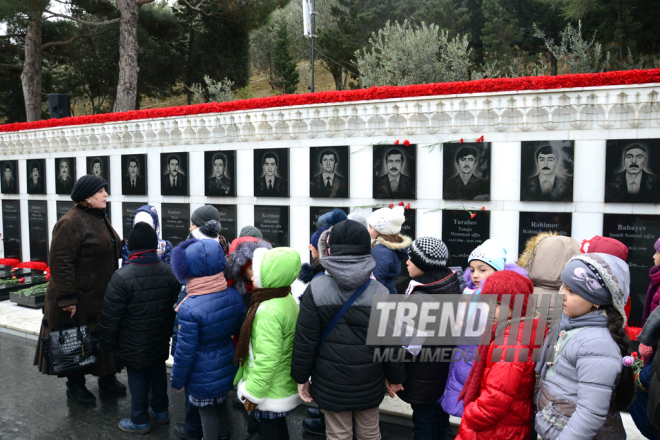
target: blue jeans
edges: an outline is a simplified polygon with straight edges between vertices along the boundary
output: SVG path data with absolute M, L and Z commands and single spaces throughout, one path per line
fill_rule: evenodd
M 168 386 L 167 381 L 165 361 L 147 368 L 137 369 L 127 368 L 128 384 L 131 395 L 131 420 L 135 425 L 140 425 L 149 423 L 149 417 L 148 410 L 150 405 L 154 413 L 162 413 L 168 411 L 168 407 L 169 403 L 167 391 Z M 149 392 L 150 388 L 153 396 L 149 402 Z
M 185 433 L 189 436 L 198 439 L 202 439 L 203 433 L 201 419 L 199 412 L 199 408 L 189 403 L 189 394 L 187 388 L 185 388 L 186 409 L 186 413 L 184 429 Z
M 442 440 L 446 439 L 450 424 L 449 421 L 449 415 L 444 411 L 439 403 L 433 403 L 431 404 L 411 404 L 413 412 L 412 419 L 414 427 L 414 440 Z

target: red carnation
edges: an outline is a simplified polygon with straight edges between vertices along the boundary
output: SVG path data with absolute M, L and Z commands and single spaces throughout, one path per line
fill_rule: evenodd
M 464 141 L 464 140 L 462 137 L 459 142 L 462 144 Z
M 396 140 L 394 143 L 394 145 L 399 145 L 399 140 Z
M 480 142 L 483 142 L 484 140 L 484 136 L 482 135 L 480 139 Z
M 23 277 L 19 280 L 19 284 L 20 282 L 21 284 L 25 282 L 25 277 Z
M 485 211 L 486 207 L 485 209 L 485 206 L 482 206 L 481 210 L 484 211 Z
M 403 202 L 399 202 L 398 206 L 399 205 L 400 206 L 404 206 L 404 203 Z
M 389 208 L 393 208 L 394 206 L 395 205 L 391 204 L 390 203 Z
M 409 202 L 406 206 L 407 211 L 409 208 L 410 210 L 410 204 Z
M 476 213 L 471 213 L 471 214 L 470 218 L 473 219 L 476 217 Z
M 405 145 L 403 146 L 409 147 L 410 145 L 410 141 L 408 140 L 404 140 L 403 144 Z

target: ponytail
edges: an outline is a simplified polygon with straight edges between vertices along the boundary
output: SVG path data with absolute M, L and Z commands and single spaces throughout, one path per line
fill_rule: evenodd
M 623 411 L 627 409 L 633 401 L 635 394 L 635 383 L 632 368 L 623 366 L 619 378 L 611 398 L 611 409 L 617 411 Z M 630 340 L 625 332 L 624 327 L 623 318 L 619 312 L 611 305 L 602 308 L 607 315 L 609 321 L 608 328 L 614 341 L 619 347 L 622 357 L 630 354 Z

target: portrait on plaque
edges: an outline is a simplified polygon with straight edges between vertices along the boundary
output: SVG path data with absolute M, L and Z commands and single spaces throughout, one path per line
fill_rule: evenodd
M 521 155 L 521 201 L 546 201 L 569 202 L 573 201 L 574 141 L 532 141 L 522 142 Z
M 254 189 L 254 197 L 289 197 L 289 149 L 285 148 L 279 149 L 254 149 L 254 174 L 255 178 Z
M 121 158 L 122 182 L 122 195 L 147 195 L 147 177 L 146 154 L 137 154 L 135 155 L 122 155 Z
M 2 194 L 18 194 L 18 161 L 16 160 L 1 161 L 2 172 L 1 191 Z
M 416 199 L 416 144 L 410 144 L 409 146 L 401 145 L 380 145 L 373 148 L 373 198 L 378 199 Z
M 110 194 L 110 187 L 109 156 L 98 156 L 94 157 L 86 157 L 87 170 L 87 174 L 92 174 L 103 179 L 108 182 L 108 186 L 106 189 L 107 193 Z
M 45 175 L 45 159 L 35 159 L 26 161 L 28 177 L 27 186 L 27 194 L 46 194 Z
M 443 200 L 465 200 L 486 201 L 490 200 L 490 188 L 491 146 L 490 142 L 475 142 L 471 143 L 446 143 L 443 147 Z
M 606 154 L 606 174 L 605 203 L 660 203 L 660 139 L 642 139 L 638 140 L 608 140 Z
M 236 150 L 230 151 L 207 151 L 204 155 L 205 183 L 205 195 L 216 197 L 236 197 Z
M 188 152 L 181 152 L 179 153 L 161 153 L 161 195 L 179 195 L 183 196 L 188 195 L 189 186 L 188 185 Z
M 56 180 L 55 182 L 56 194 L 66 195 L 71 194 L 76 178 L 76 159 L 73 157 L 67 157 L 65 158 L 55 158 L 55 170 Z
M 348 146 L 339 146 L 335 147 L 310 147 L 310 197 L 317 198 L 349 198 L 349 159 L 350 155 Z

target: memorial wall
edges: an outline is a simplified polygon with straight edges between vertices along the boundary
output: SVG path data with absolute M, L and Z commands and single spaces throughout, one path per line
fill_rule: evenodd
M 2 257 L 46 262 L 53 225 L 72 205 L 69 195 L 76 178 L 90 172 L 110 182 L 109 217 L 116 231 L 126 237 L 130 229 L 132 213 L 145 202 L 154 205 L 160 214 L 162 236 L 176 245 L 187 237 L 191 211 L 207 203 L 221 210 L 223 234 L 231 241 L 242 227 L 254 223 L 275 246 L 294 246 L 307 261 L 309 240 L 316 218 L 336 207 L 368 215 L 376 207 L 403 204 L 407 208 L 404 234 L 441 236 L 449 248 L 453 265 L 466 266 L 468 253 L 489 236 L 500 239 L 509 251 L 509 260 L 514 262 L 526 239 L 539 232 L 551 230 L 580 240 L 600 234 L 617 238 L 629 246 L 632 276 L 633 322 L 639 322 L 656 240 L 660 234 L 660 115 L 657 83 L 617 86 L 418 97 L 281 107 L 99 124 L 76 125 L 0 133 Z

